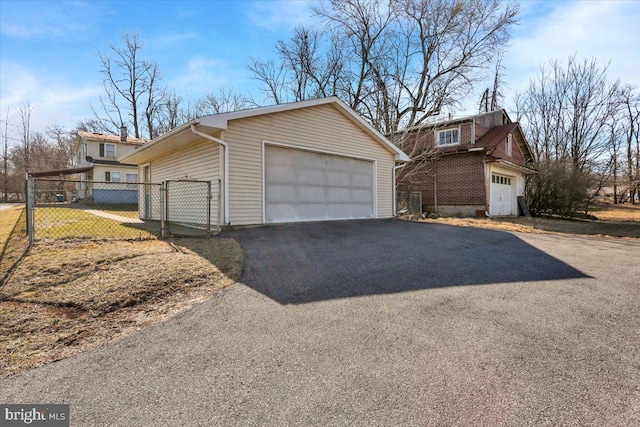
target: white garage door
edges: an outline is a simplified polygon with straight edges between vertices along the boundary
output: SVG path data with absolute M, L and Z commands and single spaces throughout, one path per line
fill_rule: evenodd
M 373 185 L 373 162 L 332 155 L 293 149 L 270 146 L 265 146 L 265 222 L 287 222 L 325 220 L 369 218 L 373 217 L 374 196 Z
M 491 194 L 490 209 L 490 216 L 511 215 L 512 187 L 512 181 L 511 177 L 502 176 L 500 175 L 492 174 L 491 178 L 492 180 L 490 190 Z

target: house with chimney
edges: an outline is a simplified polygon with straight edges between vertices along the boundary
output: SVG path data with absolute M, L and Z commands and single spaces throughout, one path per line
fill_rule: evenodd
M 519 124 L 511 120 L 505 110 L 501 109 L 463 118 L 435 121 L 394 134 L 394 142 L 405 152 L 411 156 L 412 161 L 397 172 L 397 187 L 399 196 L 418 200 L 422 211 L 440 215 L 457 216 L 517 216 L 523 212 L 518 200 L 524 201 L 526 176 L 536 173 L 532 168 L 533 157 L 532 152 Z
M 74 168 L 84 172 L 76 174 L 77 184 L 77 200 L 89 200 L 95 203 L 137 203 L 138 199 L 137 185 L 132 185 L 138 182 L 138 172 L 137 165 L 119 162 L 118 158 L 130 154 L 148 141 L 140 138 L 128 137 L 126 127 L 121 127 L 119 136 L 90 132 L 78 131 L 74 148 Z M 123 185 L 127 183 L 132 184 L 131 186 Z

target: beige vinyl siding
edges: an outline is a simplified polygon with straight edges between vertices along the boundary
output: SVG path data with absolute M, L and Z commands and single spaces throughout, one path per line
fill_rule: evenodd
M 261 224 L 263 220 L 262 165 L 262 145 L 263 141 L 290 145 L 362 158 L 376 159 L 376 178 L 377 218 L 392 217 L 392 171 L 395 155 L 376 141 L 330 104 L 300 109 L 230 121 L 223 138 L 229 145 L 229 192 L 230 224 L 235 225 Z
M 218 180 L 222 179 L 221 172 L 221 148 L 217 143 L 203 140 L 189 145 L 177 153 L 170 153 L 161 157 L 154 159 L 149 162 L 152 183 L 159 183 L 169 180 L 187 180 L 211 181 L 212 200 L 211 201 L 211 224 L 216 225 L 218 216 Z M 139 172 L 139 181 L 143 180 L 144 165 L 140 165 Z M 200 197 L 200 194 L 191 194 L 184 197 Z M 224 198 L 222 193 L 220 197 L 222 207 Z M 183 209 L 189 209 L 186 204 Z M 206 198 L 206 193 L 201 195 Z

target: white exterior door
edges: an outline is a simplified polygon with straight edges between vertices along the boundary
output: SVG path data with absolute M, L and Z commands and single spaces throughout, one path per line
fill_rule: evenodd
M 512 202 L 512 178 L 510 177 L 494 174 L 491 175 L 490 198 L 490 207 L 489 212 L 491 216 L 510 215 L 512 214 L 511 210 Z
M 369 218 L 374 217 L 374 162 L 328 154 L 265 145 L 264 183 L 265 211 L 264 215 L 266 223 Z

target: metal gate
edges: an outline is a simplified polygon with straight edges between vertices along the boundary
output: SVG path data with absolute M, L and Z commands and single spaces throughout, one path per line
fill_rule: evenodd
M 219 229 L 220 199 L 219 183 L 213 187 L 211 181 L 179 180 L 169 180 L 164 182 L 165 202 L 163 236 L 167 233 L 172 235 L 187 236 L 209 235 L 212 230 L 211 224 L 213 223 L 215 232 Z M 212 205 L 211 200 L 215 198 L 219 202 Z

